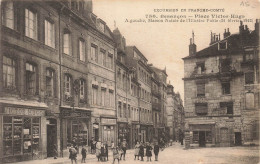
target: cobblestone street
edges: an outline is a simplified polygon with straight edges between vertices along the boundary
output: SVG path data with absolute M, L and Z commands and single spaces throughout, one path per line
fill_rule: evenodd
M 178 143 L 176 143 L 172 146 L 167 148 L 159 153 L 159 162 L 154 161 L 154 154 L 150 163 L 175 164 L 229 164 L 233 163 L 240 164 L 255 164 L 259 163 L 259 147 L 232 147 L 204 148 L 184 150 L 184 148 Z M 19 162 L 15 164 L 69 164 L 70 162 L 67 156 L 63 158 L 59 158 L 55 160 L 53 158 L 43 159 L 45 160 L 29 161 Z M 146 158 L 144 158 L 144 161 L 134 160 L 133 150 L 127 150 L 126 161 L 120 161 L 121 164 L 130 164 L 134 163 L 136 164 L 147 163 Z M 95 164 L 102 163 L 112 163 L 112 152 L 110 152 L 109 161 L 105 162 L 98 162 L 94 155 L 88 155 L 87 158 L 86 163 L 91 163 Z M 81 155 L 78 155 L 78 163 L 81 163 Z

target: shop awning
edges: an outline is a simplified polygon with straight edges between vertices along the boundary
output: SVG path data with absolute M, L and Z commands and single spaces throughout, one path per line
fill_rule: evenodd
M 48 108 L 48 107 L 45 103 L 41 102 L 33 101 L 27 100 L 29 101 L 20 100 L 13 98 L 1 98 L 0 101 L 0 103 L 10 104 L 15 105 L 19 105 L 32 107 L 43 108 Z

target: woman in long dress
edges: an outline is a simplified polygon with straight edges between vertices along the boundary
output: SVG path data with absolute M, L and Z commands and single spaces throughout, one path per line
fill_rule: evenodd
M 137 156 L 139 161 L 139 155 L 140 147 L 139 149 L 140 145 L 138 141 L 135 146 L 135 150 L 134 154 L 135 156 L 135 161 Z

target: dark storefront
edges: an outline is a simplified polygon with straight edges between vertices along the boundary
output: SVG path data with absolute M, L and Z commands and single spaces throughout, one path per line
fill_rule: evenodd
M 62 124 L 61 122 L 62 129 L 62 133 L 61 131 L 62 136 L 63 150 L 67 148 L 68 144 L 73 144 L 79 146 L 87 146 L 90 139 L 89 133 L 90 125 L 90 121 L 91 113 L 89 110 L 85 109 L 78 108 L 73 110 L 69 108 L 62 108 L 61 111 L 61 118 Z
M 118 140 L 119 146 L 120 144 L 123 140 L 124 139 L 126 139 L 126 143 L 127 142 L 129 147 L 131 146 L 130 144 L 131 140 L 130 136 L 131 138 L 130 132 L 131 128 L 129 127 L 128 123 L 118 123 Z
M 4 135 L 0 139 L 0 154 L 1 162 L 7 163 L 8 162 L 14 162 L 30 160 L 41 159 L 45 158 L 46 154 L 46 128 L 45 109 L 43 108 L 27 106 L 22 106 L 20 105 L 14 106 L 10 104 L 1 104 L 0 109 L 0 120 L 1 124 L 0 133 Z
M 139 142 L 140 140 L 140 134 L 139 136 L 140 125 L 138 124 L 134 124 L 136 123 L 132 122 L 132 147 L 134 147 L 138 140 Z

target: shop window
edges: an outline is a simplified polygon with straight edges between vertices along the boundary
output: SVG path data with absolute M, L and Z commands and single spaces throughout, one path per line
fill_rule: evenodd
M 46 71 L 46 92 L 47 96 L 54 96 L 54 72 L 53 70 L 48 68 Z
M 3 2 L 2 5 L 2 21 L 3 25 L 4 25 L 9 28 L 14 29 L 14 9 L 13 2 L 9 1 L 5 1 L 7 2 Z
M 246 109 L 254 109 L 255 108 L 254 93 L 252 92 L 248 92 L 248 94 L 247 92 L 245 96 L 246 98 Z
M 79 39 L 79 58 L 81 61 L 85 61 L 85 41 L 83 39 Z
M 71 55 L 71 39 L 70 32 L 66 30 L 65 29 L 63 36 L 63 53 L 68 54 L 66 55 Z
M 29 154 L 36 153 L 34 154 L 39 153 L 40 127 L 40 118 L 34 117 L 36 118 L 24 117 L 18 117 L 4 116 L 3 119 L 3 150 L 4 156 L 16 155 Z
M 54 23 L 48 20 L 45 20 L 45 45 L 47 45 L 53 48 L 55 48 L 55 28 Z
M 212 143 L 212 135 L 211 131 L 206 131 L 205 135 L 206 143 Z
M 32 64 L 28 63 L 26 63 L 26 90 L 27 94 L 31 95 L 35 95 L 36 93 L 36 66 Z
M 25 9 L 25 34 L 26 36 L 31 38 L 37 40 L 37 13 L 31 10 L 27 9 Z
M 16 76 L 16 68 L 15 61 L 12 59 L 5 56 L 3 56 L 3 85 L 5 88 L 14 89 L 16 86 L 15 82 Z
M 254 84 L 254 72 L 248 72 L 246 73 L 245 74 L 245 84 Z
M 197 97 L 205 97 L 205 83 L 200 83 L 198 84 L 197 85 Z
M 230 83 L 228 82 L 226 83 L 222 83 L 222 93 L 223 95 L 230 94 Z
M 195 106 L 195 111 L 197 115 L 207 115 L 208 111 L 208 108 L 207 103 L 196 103 Z

